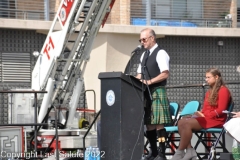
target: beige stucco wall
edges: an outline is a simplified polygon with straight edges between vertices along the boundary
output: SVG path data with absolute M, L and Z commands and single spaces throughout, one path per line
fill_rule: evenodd
M 99 33 L 94 41 L 93 50 L 92 49 L 90 60 L 87 65 L 86 70 L 84 77 L 85 85 L 85 89 L 88 90 L 93 89 L 96 93 L 96 106 L 97 110 L 99 110 L 101 105 L 100 98 L 100 84 L 101 80 L 97 78 L 100 72 L 108 72 L 119 71 L 124 72 L 126 66 L 130 58 L 131 52 L 139 45 L 138 40 L 140 35 L 126 34 L 104 33 Z M 87 95 L 87 100 L 88 106 L 90 109 L 94 109 L 93 92 L 88 92 Z
M 232 0 L 231 2 L 230 13 L 232 17 L 232 27 L 235 28 L 237 27 L 237 0 Z

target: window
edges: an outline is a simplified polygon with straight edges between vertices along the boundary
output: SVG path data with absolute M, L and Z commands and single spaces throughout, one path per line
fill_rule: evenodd
M 159 1 L 159 0 L 155 2 L 156 3 L 151 5 L 156 6 L 151 8 L 155 9 L 155 14 L 153 14 L 153 17 L 169 18 L 171 17 L 171 1 L 167 0 L 163 0 Z
M 3 18 L 15 18 L 15 14 L 16 14 L 14 10 L 15 8 L 16 10 L 15 4 L 15 0 L 1 0 L 0 3 L 0 17 Z
M 153 8 L 152 14 L 152 18 L 163 18 L 184 19 L 191 19 L 202 18 L 202 1 L 200 0 L 170 0 L 172 1 L 166 0 L 156 0 L 152 2 L 152 10 Z

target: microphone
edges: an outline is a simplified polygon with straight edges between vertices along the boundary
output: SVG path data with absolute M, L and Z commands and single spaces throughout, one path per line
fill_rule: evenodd
M 131 52 L 134 53 L 140 50 L 142 47 L 141 45 L 138 45 L 136 49 Z

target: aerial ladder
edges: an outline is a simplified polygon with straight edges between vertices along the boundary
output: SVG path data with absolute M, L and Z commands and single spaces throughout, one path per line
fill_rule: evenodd
M 84 80 L 84 73 L 87 63 L 90 58 L 90 54 L 94 40 L 101 26 L 103 27 L 115 1 L 116 0 L 62 0 L 59 7 L 43 46 L 42 50 L 41 50 L 32 73 L 32 90 L 47 90 L 46 94 L 41 95 L 40 100 L 40 107 L 38 115 L 38 123 L 42 123 L 46 119 L 49 109 L 53 106 L 60 108 L 63 107 L 68 109 L 68 116 L 65 115 L 59 110 L 59 123 L 66 126 L 63 128 L 72 129 L 78 126 L 75 125 L 75 115 L 81 93 L 83 92 Z
M 61 105 L 69 108 L 69 115 L 67 121 L 67 127 L 71 128 L 71 124 L 78 104 L 79 97 L 82 91 L 84 82 L 83 81 L 83 77 L 87 62 L 89 61 L 92 45 L 101 25 L 103 26 L 115 0 L 62 0 L 62 1 L 55 17 L 37 61 L 32 73 L 32 89 L 37 90 L 45 90 L 49 93 L 44 94 L 41 105 L 38 117 L 38 122 L 41 122 L 45 116 L 48 108 L 52 105 Z M 60 31 L 58 28 L 60 24 Z

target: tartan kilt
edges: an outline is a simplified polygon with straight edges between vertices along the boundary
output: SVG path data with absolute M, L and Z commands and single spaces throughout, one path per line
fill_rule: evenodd
M 161 87 L 163 86 L 159 87 L 158 87 L 153 90 L 151 94 L 152 94 L 153 101 L 151 102 L 152 101 L 148 98 L 146 98 L 147 101 L 144 110 L 145 110 L 144 121 L 146 125 L 157 124 L 162 124 L 167 125 L 172 123 L 172 119 L 170 111 L 169 102 L 167 96 L 165 87 Z

